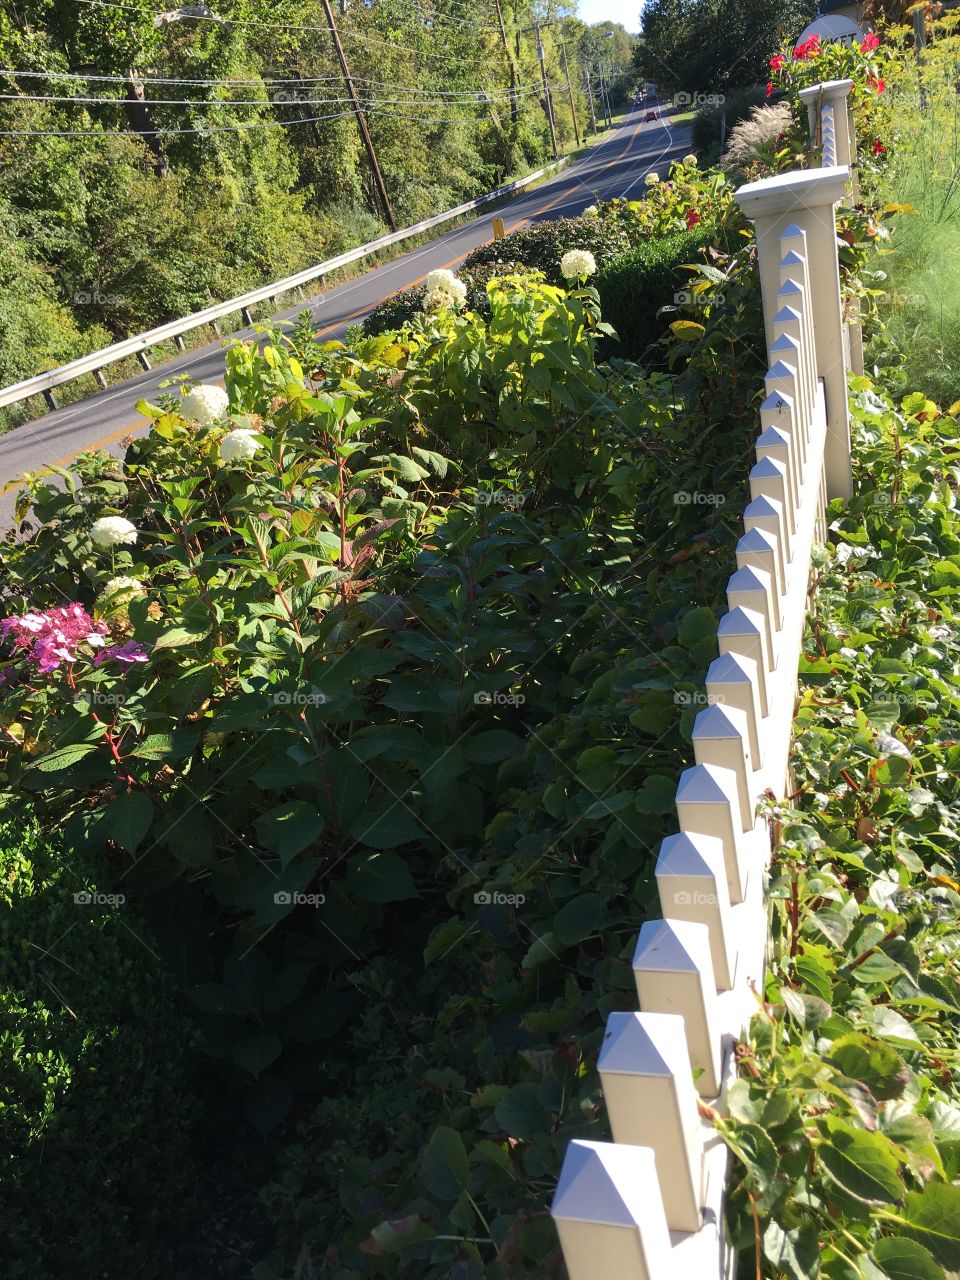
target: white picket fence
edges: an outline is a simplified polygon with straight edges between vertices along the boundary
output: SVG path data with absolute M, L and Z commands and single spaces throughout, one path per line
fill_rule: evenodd
M 840 80 L 805 90 L 814 141 L 821 146 L 823 166 L 746 185 L 736 193 L 741 207 L 755 226 L 769 359 L 743 536 L 736 549 L 737 569 L 727 584 L 728 611 L 718 626 L 718 655 L 706 674 L 708 705 L 696 718 L 693 733 L 695 764 L 681 775 L 676 797 L 679 833 L 663 840 L 655 870 L 662 917 L 643 923 L 632 962 L 640 1011 L 610 1014 L 598 1067 L 614 1142 L 573 1141 L 568 1148 L 552 1207 L 570 1280 L 729 1280 L 737 1264 L 725 1236 L 723 1212 L 728 1150 L 698 1108 L 698 1098 L 723 1114 L 727 1087 L 737 1075 L 734 1049 L 762 997 L 769 924 L 763 884 L 771 852 L 769 827 L 756 810 L 766 792 L 782 799 L 788 788 L 788 762 L 814 542 L 826 539 L 825 502 L 850 494 L 850 441 L 846 380 L 857 351 L 843 314 L 836 239 L 836 207 L 854 192 L 856 155 L 848 101 L 852 82 Z

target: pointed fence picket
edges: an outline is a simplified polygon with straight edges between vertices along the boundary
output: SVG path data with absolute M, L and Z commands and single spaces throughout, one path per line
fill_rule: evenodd
M 756 813 L 762 797 L 784 795 L 814 542 L 826 537 L 826 501 L 850 492 L 850 443 L 845 381 L 854 350 L 841 309 L 835 207 L 855 192 L 855 150 L 849 106 L 850 81 L 837 81 L 804 90 L 814 140 L 822 149 L 823 167 L 748 184 L 736 196 L 755 226 L 769 361 L 742 537 L 736 548 L 737 567 L 727 585 L 728 611 L 718 626 L 718 655 L 707 671 L 708 704 L 693 724 L 694 763 L 680 778 L 676 795 L 678 829 L 661 844 L 655 872 L 662 919 L 646 921 L 640 929 L 633 965 L 640 1013 L 611 1013 L 598 1065 L 614 1142 L 571 1142 L 552 1207 L 570 1280 L 730 1280 L 736 1265 L 722 1228 L 727 1151 L 698 1106 L 698 1099 L 723 1112 L 726 1090 L 735 1075 L 735 1046 L 762 993 L 768 927 L 763 882 L 771 850 L 768 826 Z

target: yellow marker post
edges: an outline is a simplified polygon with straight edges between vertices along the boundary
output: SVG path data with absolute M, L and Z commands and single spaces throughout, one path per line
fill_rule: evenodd
M 505 227 L 503 219 L 500 217 L 494 217 L 492 221 L 494 239 L 501 239 L 505 237 Z

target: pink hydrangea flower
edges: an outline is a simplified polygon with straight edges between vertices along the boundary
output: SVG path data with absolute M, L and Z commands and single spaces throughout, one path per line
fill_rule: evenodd
M 11 642 L 15 651 L 22 653 L 40 672 L 45 673 L 55 670 L 63 663 L 75 663 L 79 658 L 78 648 L 81 644 L 100 650 L 105 644 L 110 630 L 104 622 L 94 620 L 78 602 L 38 612 L 34 611 L 0 620 L 0 635 Z
M 142 645 L 132 640 L 119 645 L 111 646 L 101 649 L 94 659 L 94 666 L 98 666 L 107 661 L 115 661 L 127 665 L 148 661 L 148 650 Z

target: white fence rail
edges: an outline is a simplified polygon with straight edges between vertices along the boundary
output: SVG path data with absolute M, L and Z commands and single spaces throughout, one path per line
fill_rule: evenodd
M 184 334 L 206 325 L 213 325 L 226 316 L 239 313 L 247 324 L 252 323 L 249 309 L 258 304 L 296 290 L 335 271 L 524 189 L 568 162 L 565 157 L 541 168 L 527 176 L 423 221 L 384 236 L 293 275 L 128 338 L 49 371 L 0 389 L 0 409 L 37 395 L 43 394 L 52 409 L 57 407 L 53 394 L 54 389 L 89 374 L 97 376 L 103 386 L 102 370 L 111 364 L 136 355 L 147 370 L 151 367 L 145 353 L 160 344 L 174 339 L 181 348 Z
M 633 961 L 639 1012 L 610 1014 L 598 1066 L 614 1142 L 571 1142 L 552 1206 L 570 1280 L 729 1280 L 737 1266 L 722 1226 L 727 1150 L 698 1109 L 698 1097 L 723 1112 L 726 1090 L 736 1073 L 734 1049 L 762 996 L 768 923 L 763 881 L 772 848 L 767 823 L 755 815 L 765 792 L 784 797 L 814 541 L 826 539 L 825 502 L 850 492 L 850 451 L 846 383 L 850 345 L 845 339 L 836 240 L 836 204 L 849 199 L 852 151 L 847 103 L 850 81 L 807 90 L 825 167 L 748 184 L 736 193 L 741 207 L 755 224 L 769 361 L 743 535 L 736 549 L 737 568 L 727 584 L 728 611 L 718 627 L 718 655 L 707 672 L 708 703 L 692 729 L 695 762 L 680 778 L 676 798 L 679 833 L 663 841 L 655 869 L 662 918 L 642 924 Z

